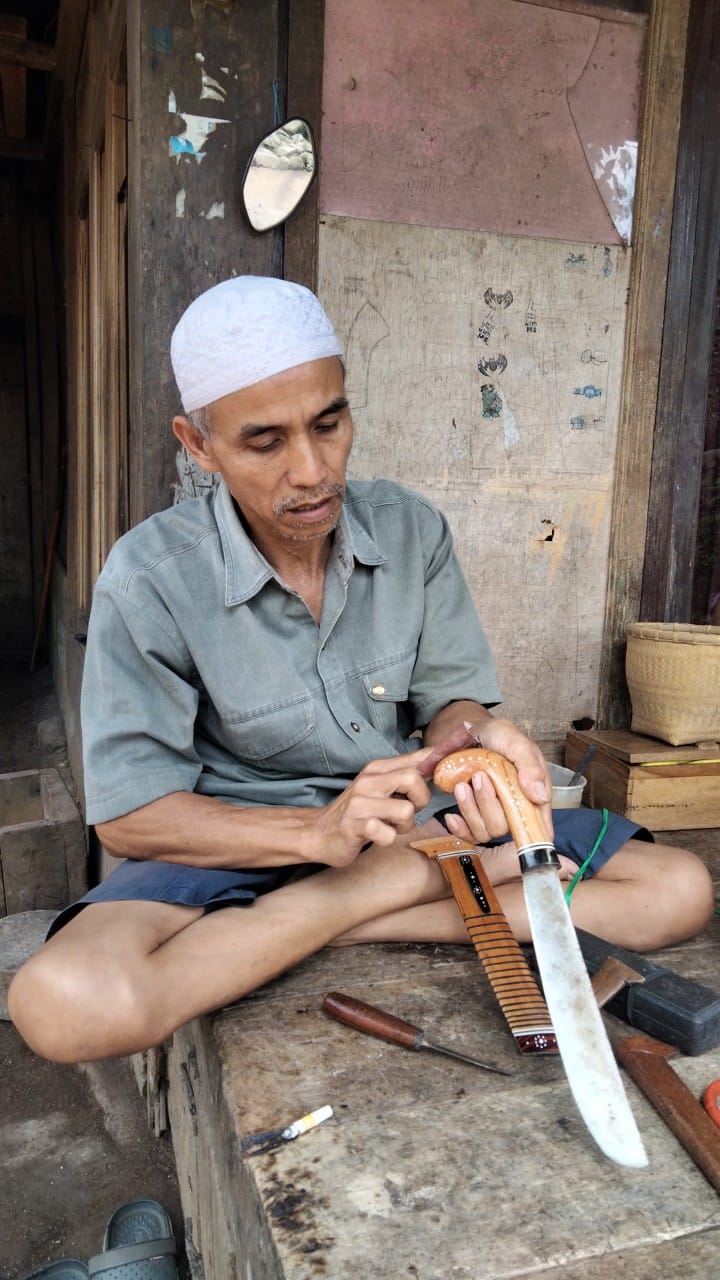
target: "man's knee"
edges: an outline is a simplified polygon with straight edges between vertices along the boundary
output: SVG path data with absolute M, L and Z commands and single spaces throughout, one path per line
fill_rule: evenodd
M 94 965 L 90 957 L 79 958 L 50 947 L 43 947 L 18 971 L 8 990 L 8 1012 L 19 1033 L 34 1052 L 53 1061 L 69 1063 L 93 1060 L 128 1050 L 114 1048 L 119 1042 L 119 1032 L 131 1044 L 136 1037 L 141 1040 L 145 1011 L 139 993 L 120 968 L 111 968 L 101 963 Z
M 673 943 L 682 941 L 695 935 L 705 929 L 712 918 L 714 910 L 714 890 L 711 875 L 701 859 L 688 850 L 667 846 L 661 846 L 656 849 L 660 859 L 659 869 L 653 877 L 651 888 L 652 897 L 658 916 L 664 917 L 669 941 Z

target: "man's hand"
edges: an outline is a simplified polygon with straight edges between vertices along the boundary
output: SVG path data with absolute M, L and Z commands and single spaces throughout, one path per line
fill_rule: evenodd
M 372 762 L 365 766 L 348 787 L 333 802 L 316 811 L 315 840 L 318 860 L 333 866 L 345 866 L 352 862 L 363 846 L 369 842 L 382 846 L 391 846 L 399 835 L 414 831 L 415 814 L 430 801 L 430 790 L 420 768 L 429 753 L 428 748 L 417 752 Z
M 495 717 L 483 711 L 479 718 L 466 722 L 431 750 L 422 765 L 422 773 L 429 777 L 434 767 L 444 755 L 476 745 L 496 752 L 511 761 L 517 769 L 520 786 L 528 799 L 539 806 L 549 834 L 553 832 L 551 808 L 552 789 L 545 760 L 539 748 L 509 720 Z M 454 834 L 481 844 L 508 833 L 508 825 L 504 810 L 488 775 L 480 772 L 472 777 L 472 784 L 459 784 L 453 791 L 463 818 L 448 817 L 447 824 Z

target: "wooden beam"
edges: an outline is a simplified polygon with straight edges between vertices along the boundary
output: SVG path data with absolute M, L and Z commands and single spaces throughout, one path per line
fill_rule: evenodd
M 654 0 L 648 34 L 638 169 L 633 222 L 633 243 L 609 555 L 606 619 L 601 664 L 598 721 L 603 728 L 624 728 L 629 724 L 629 701 L 624 672 L 626 627 L 639 617 L 648 510 L 654 433 L 672 219 L 686 37 L 690 0 Z
M 29 41 L 21 37 L 9 34 L 0 33 L 0 64 L 47 72 L 52 72 L 56 65 L 55 48 L 51 45 Z M 0 25 L 6 20 L 0 15 Z
M 289 0 L 288 21 L 287 117 L 300 116 L 308 120 L 314 133 L 317 165 L 320 159 L 323 63 L 324 0 Z M 319 183 L 317 175 L 297 210 L 285 224 L 283 275 L 314 290 L 317 286 Z
M 88 0 L 60 0 L 55 44 L 56 66 L 48 85 L 44 144 L 45 166 L 43 176 L 45 190 L 49 193 L 53 188 L 58 173 L 61 157 L 65 156 L 67 146 L 75 147 L 75 121 L 73 97 L 76 83 L 78 66 L 87 16 Z M 64 196 L 67 204 L 67 188 Z
M 689 622 L 692 608 L 692 591 L 705 431 L 705 410 L 716 313 L 716 293 L 720 260 L 720 137 L 716 124 L 720 110 L 720 0 L 691 0 L 678 167 L 673 216 L 667 296 L 651 480 L 651 492 L 640 615 L 645 620 Z

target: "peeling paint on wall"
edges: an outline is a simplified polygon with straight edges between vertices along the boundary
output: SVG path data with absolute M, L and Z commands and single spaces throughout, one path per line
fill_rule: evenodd
M 200 52 L 196 52 L 195 57 L 195 61 L 200 66 L 201 74 L 201 86 L 200 99 L 213 99 L 224 102 L 227 95 L 227 90 L 215 79 L 208 74 L 204 66 L 205 60 L 204 55 Z
M 232 123 L 227 119 L 204 116 L 177 110 L 177 101 L 174 92 L 170 91 L 168 99 L 168 112 L 181 118 L 185 124 L 185 130 L 182 134 L 172 135 L 169 140 L 169 154 L 179 161 L 182 156 L 193 156 L 199 164 L 205 157 L 204 147 L 208 137 L 221 125 Z
M 201 211 L 199 216 L 210 220 L 218 218 L 223 219 L 225 215 L 225 209 L 224 202 L 214 202 L 208 211 L 206 212 Z
M 637 141 L 625 141 L 623 145 L 605 147 L 589 144 L 587 148 L 593 174 L 616 229 L 626 244 L 630 244 L 632 228 L 632 217 L 637 165 Z
M 186 193 L 184 188 L 177 192 L 175 201 L 176 215 L 177 218 L 184 218 L 185 216 Z

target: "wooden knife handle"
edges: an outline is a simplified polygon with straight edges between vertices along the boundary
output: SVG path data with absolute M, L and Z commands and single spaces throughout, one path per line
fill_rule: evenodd
M 423 1030 L 376 1007 L 348 995 L 338 992 L 330 992 L 324 1000 L 322 1007 L 327 1014 L 335 1019 L 348 1025 L 389 1042 L 399 1044 L 411 1049 L 418 1049 L 423 1036 Z
M 552 842 L 539 808 L 528 799 L 520 787 L 516 768 L 509 760 L 495 752 L 480 748 L 469 748 L 464 750 L 452 753 L 439 762 L 433 773 L 433 781 L 440 790 L 451 793 L 459 782 L 468 782 L 476 772 L 485 772 L 492 781 L 502 805 L 518 852 L 530 845 L 540 844 L 552 847 Z
M 493 887 L 483 867 L 481 856 L 464 841 L 455 836 L 437 836 L 412 842 L 412 846 L 429 857 L 437 859 L 467 928 L 469 936 L 488 978 L 518 1047 L 522 1053 L 557 1053 L 557 1043 L 547 1007 L 520 947 L 512 932 Z

